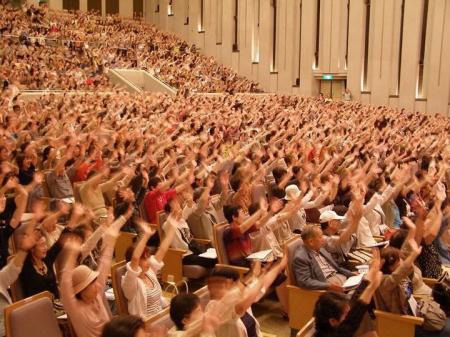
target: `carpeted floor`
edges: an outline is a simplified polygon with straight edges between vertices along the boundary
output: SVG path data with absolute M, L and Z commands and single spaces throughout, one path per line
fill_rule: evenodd
M 271 294 L 257 303 L 252 306 L 253 313 L 260 323 L 261 329 L 264 333 L 266 333 L 280 337 L 290 337 L 290 330 L 287 318 L 283 318 L 281 311 L 281 306 L 274 295 L 275 294 Z

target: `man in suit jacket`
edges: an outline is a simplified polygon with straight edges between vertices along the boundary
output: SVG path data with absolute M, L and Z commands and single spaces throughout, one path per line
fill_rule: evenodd
M 323 247 L 325 241 L 320 226 L 308 225 L 303 228 L 302 235 L 303 244 L 295 253 L 293 261 L 293 270 L 296 280 L 298 286 L 308 289 L 324 290 L 343 291 L 342 285 L 348 277 L 355 275 L 350 271 L 341 267 L 335 262 L 330 254 Z

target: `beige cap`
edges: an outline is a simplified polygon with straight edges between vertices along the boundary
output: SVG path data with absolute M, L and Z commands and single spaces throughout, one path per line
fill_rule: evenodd
M 98 271 L 94 271 L 92 270 L 88 267 L 84 265 L 80 265 L 75 268 L 73 272 L 72 279 L 72 283 L 74 290 L 75 294 L 79 293 L 95 280 L 98 277 L 99 273 Z
M 332 220 L 339 220 L 341 221 L 345 219 L 345 216 L 341 216 L 336 213 L 336 212 L 329 210 L 328 210 L 321 213 L 320 218 L 320 223 L 324 223 L 328 222 Z
M 284 199 L 289 201 L 290 200 L 297 199 L 301 194 L 301 192 L 298 186 L 294 184 L 286 187 L 285 191 L 285 195 L 286 194 Z

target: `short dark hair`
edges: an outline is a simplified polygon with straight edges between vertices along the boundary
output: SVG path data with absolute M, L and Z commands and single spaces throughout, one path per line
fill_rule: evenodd
M 132 315 L 126 315 L 124 316 L 117 316 L 113 318 L 107 323 L 104 325 L 101 337 L 135 337 L 137 333 L 140 329 L 145 329 L 145 323 L 140 317 Z
M 174 323 L 178 330 L 184 330 L 184 325 L 183 320 L 189 316 L 200 304 L 200 301 L 197 295 L 190 293 L 184 294 L 179 294 L 172 298 L 170 305 L 170 317 Z
M 277 167 L 272 170 L 272 173 L 275 179 L 275 182 L 278 183 L 287 172 L 287 170 L 281 167 Z
M 389 246 L 381 250 L 381 260 L 383 264 L 382 265 L 381 271 L 385 274 L 391 274 L 392 272 L 391 267 L 397 263 L 400 259 L 400 250 L 397 248 L 391 247 Z
M 329 320 L 335 318 L 333 319 L 339 320 L 341 317 L 345 307 L 349 302 L 345 294 L 338 293 L 334 292 L 327 292 L 320 296 L 315 305 L 314 311 L 315 325 L 316 330 L 318 335 L 322 333 L 333 331 L 334 329 L 330 324 Z
M 149 179 L 148 184 L 148 188 L 149 190 L 153 190 L 161 181 L 161 179 L 159 177 L 155 176 L 150 178 Z
M 154 247 L 145 246 L 144 250 L 141 256 L 142 259 L 146 259 L 150 258 L 151 255 L 155 253 L 155 251 Z M 132 244 L 134 245 L 129 246 L 126 251 L 125 254 L 125 259 L 127 262 L 131 261 L 134 251 L 136 247 L 136 244 Z
M 400 229 L 394 233 L 391 237 L 389 241 L 389 246 L 392 247 L 400 249 L 405 241 L 408 234 L 408 230 L 404 229 Z
M 260 205 L 257 201 L 256 203 L 252 203 L 248 209 L 248 211 L 249 215 L 253 215 L 255 213 L 260 209 Z
M 320 223 L 320 226 L 323 232 L 325 230 L 329 227 L 329 223 L 327 222 L 322 222 L 324 223 Z
M 270 192 L 271 190 L 271 196 L 279 199 L 283 199 L 285 196 L 286 195 L 285 190 L 279 187 L 275 184 L 274 183 L 271 187 Z
M 241 208 L 241 206 L 237 205 L 227 205 L 223 207 L 223 209 L 224 215 L 228 223 L 230 224 L 232 223 L 234 218 L 239 216 L 239 211 Z

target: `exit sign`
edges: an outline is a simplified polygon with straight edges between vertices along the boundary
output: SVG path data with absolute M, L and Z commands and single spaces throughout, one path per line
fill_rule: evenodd
M 333 75 L 331 74 L 323 74 L 322 77 L 323 80 L 333 80 Z

